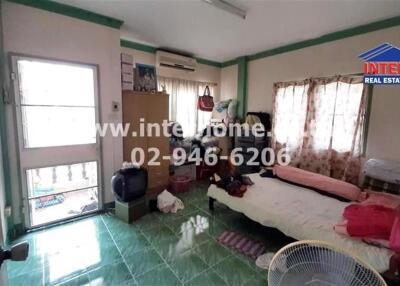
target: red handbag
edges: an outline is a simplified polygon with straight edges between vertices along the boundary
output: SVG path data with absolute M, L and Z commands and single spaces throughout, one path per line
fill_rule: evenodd
M 198 99 L 198 109 L 202 111 L 210 112 L 213 110 L 214 106 L 213 98 L 211 95 L 210 91 L 209 86 L 206 86 L 204 92 L 203 96 L 199 96 Z

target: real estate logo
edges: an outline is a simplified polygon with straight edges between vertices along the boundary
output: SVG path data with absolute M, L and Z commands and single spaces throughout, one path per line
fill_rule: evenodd
M 364 76 L 364 83 L 369 84 L 400 84 L 400 50 L 399 48 L 388 43 L 384 43 L 374 48 L 359 55 L 359 59 L 360 58 L 364 60 L 363 68 Z

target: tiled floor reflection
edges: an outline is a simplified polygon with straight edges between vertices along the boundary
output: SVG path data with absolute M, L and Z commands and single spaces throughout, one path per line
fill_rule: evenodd
M 215 239 L 224 230 L 229 229 L 239 231 L 264 242 L 269 251 L 274 251 L 291 241 L 278 232 L 261 226 L 220 204 L 216 204 L 216 209 L 212 215 L 208 209 L 208 200 L 206 196 L 207 185 L 203 183 L 195 183 L 191 188 L 190 192 L 179 195 L 185 205 L 185 209 L 176 214 L 151 213 L 130 225 L 119 220 L 111 214 L 100 215 L 26 235 L 18 240 L 27 240 L 30 244 L 30 254 L 27 262 L 7 262 L 7 269 L 10 285 L 123 285 L 246 285 L 267 285 L 267 272 L 257 268 L 252 260 L 218 244 Z

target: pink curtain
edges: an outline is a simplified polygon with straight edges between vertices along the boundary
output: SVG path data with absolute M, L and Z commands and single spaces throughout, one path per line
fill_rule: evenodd
M 362 77 L 349 77 L 338 76 L 330 78 L 313 78 L 299 82 L 275 83 L 274 88 L 273 145 L 276 151 L 284 147 L 291 158 L 291 165 L 304 169 L 353 183 L 358 184 L 361 165 L 361 158 L 363 150 L 363 136 L 367 98 L 367 89 L 362 82 Z

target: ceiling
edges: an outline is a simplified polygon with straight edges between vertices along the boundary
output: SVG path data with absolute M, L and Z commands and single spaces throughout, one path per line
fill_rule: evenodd
M 248 11 L 245 20 L 219 9 L 200 0 L 55 0 L 58 2 L 74 6 L 116 18 L 124 21 L 121 31 L 121 38 L 158 47 L 169 48 L 204 58 L 221 62 L 233 59 L 239 56 L 247 55 L 304 40 L 314 38 L 332 32 L 400 15 L 400 0 L 226 0 Z

